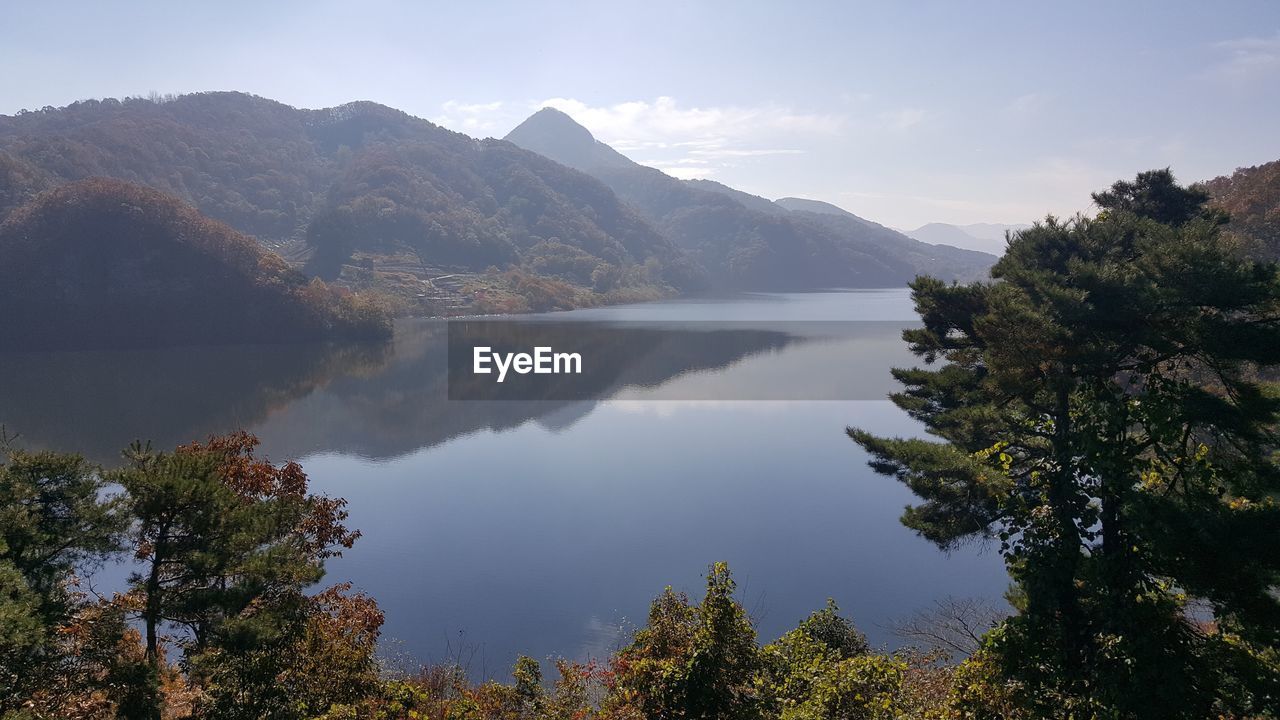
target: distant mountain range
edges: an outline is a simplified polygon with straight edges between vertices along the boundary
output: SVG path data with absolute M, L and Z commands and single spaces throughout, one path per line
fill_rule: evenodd
M 359 102 L 323 110 L 303 110 L 243 93 L 201 93 L 158 102 L 141 99 L 87 101 L 60 108 L 0 117 L 0 219 L 44 190 L 88 177 L 105 176 L 160 190 L 276 250 L 306 271 L 358 291 L 376 293 L 401 312 L 425 314 L 543 310 L 661 296 L 705 286 L 705 273 L 600 181 L 506 142 L 471 138 L 378 104 Z
M 993 254 L 998 256 L 1003 254 L 1006 246 L 1006 233 L 1029 228 L 1030 224 L 1005 224 L 983 223 L 964 225 L 956 225 L 944 223 L 930 223 L 913 230 L 905 231 L 906 235 L 923 242 L 945 244 Z
M 243 93 L 217 92 L 154 100 L 93 100 L 0 118 L 0 220 L 66 183 L 100 176 L 155 190 L 258 241 L 299 269 L 357 292 L 375 294 L 395 312 L 418 314 L 537 311 L 650 298 L 707 288 L 758 290 L 901 286 L 921 272 L 961 281 L 984 276 L 995 257 L 972 251 L 925 243 L 825 204 L 792 198 L 774 202 L 710 181 L 682 181 L 630 161 L 558 110 L 541 110 L 502 140 L 477 140 L 384 106 L 362 101 L 324 110 L 304 110 Z M 86 250 L 94 241 L 91 222 L 80 226 Z M 62 252 L 77 253 L 76 238 L 63 238 Z M 97 188 L 102 193 L 130 193 L 121 184 Z
M 322 110 L 303 110 L 243 93 L 204 93 L 157 101 L 139 99 L 91 101 L 0 118 L 0 280 L 10 317 L 34 318 L 7 328 L 10 345 L 25 332 L 32 345 L 59 346 L 98 333 L 105 344 L 296 339 L 379 334 L 382 321 L 367 305 L 306 275 L 370 295 L 396 312 L 442 314 L 544 310 L 644 299 L 704 289 L 785 290 L 836 287 L 900 287 L 920 273 L 960 281 L 982 278 L 1004 248 L 1006 233 L 1027 225 L 932 223 L 903 234 L 822 201 L 792 197 L 770 200 L 709 180 L 680 180 L 629 160 L 559 110 L 540 109 L 502 140 L 477 140 L 381 105 L 359 102 Z M 1233 215 L 1229 229 L 1258 257 L 1280 258 L 1280 162 L 1272 162 L 1205 183 L 1214 201 Z
M 945 279 L 968 280 L 983 276 L 996 257 L 985 253 L 924 243 L 831 206 L 793 199 L 778 203 L 710 181 L 681 181 L 652 168 L 637 164 L 600 141 L 565 113 L 544 107 L 513 130 L 504 139 L 598 178 L 684 251 L 707 273 L 712 285 L 739 289 L 793 289 L 823 287 L 899 287 L 919 274 L 933 274 Z
M 1256 166 L 1240 168 L 1231 174 L 1203 182 L 1202 186 L 1208 191 L 1211 203 L 1229 213 L 1231 220 L 1226 230 L 1242 242 L 1247 253 L 1254 257 L 1270 260 L 1280 260 L 1280 159 Z M 957 225 L 942 223 L 930 223 L 904 233 L 923 242 L 949 245 L 1002 255 L 1006 244 L 1006 234 L 1028 228 L 1028 224 L 1006 224 L 984 223 Z M 832 211 L 841 212 L 839 208 L 828 206 Z M 776 201 L 780 203 L 795 201 L 787 199 Z
M 502 140 L 477 140 L 381 105 L 359 102 L 322 110 L 302 110 L 243 93 L 204 93 L 157 101 L 139 99 L 91 101 L 0 118 L 0 272 L 8 315 L 37 319 L 18 328 L 36 345 L 78 344 L 75 335 L 101 334 L 105 343 L 307 338 L 377 334 L 380 321 L 367 305 L 306 276 L 318 276 L 348 290 L 372 294 L 396 312 L 442 314 L 544 310 L 651 298 L 703 289 L 784 290 L 835 287 L 899 287 L 921 273 L 959 282 L 984 277 L 1016 225 L 932 223 L 903 234 L 828 203 L 791 196 L 772 201 L 710 180 L 680 180 L 626 158 L 561 111 L 540 109 Z M 1280 258 L 1280 162 L 1272 162 L 1205 183 L 1214 201 L 1233 215 L 1229 229 L 1258 257 Z M 167 340 L 161 326 L 177 327 L 185 320 L 195 324 Z M 146 317 L 168 318 L 155 326 L 133 320 Z

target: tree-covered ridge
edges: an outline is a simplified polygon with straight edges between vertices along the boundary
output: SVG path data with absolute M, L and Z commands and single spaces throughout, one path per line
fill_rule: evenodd
M 1214 204 L 1230 214 L 1228 230 L 1245 241 L 1247 250 L 1259 257 L 1272 260 L 1280 259 L 1280 159 L 1253 167 L 1237 169 L 1232 175 L 1215 178 L 1205 185 Z
M 0 145 L 6 153 L 37 168 L 60 183 L 97 176 L 110 177 L 150 186 L 181 198 L 209 216 L 266 241 L 288 238 L 305 224 L 318 193 L 324 188 L 325 160 L 308 136 L 306 114 L 272 101 L 238 93 L 206 93 L 159 102 L 141 99 L 83 101 L 61 108 L 0 117 Z
M 450 290 L 433 286 L 432 276 L 518 269 L 572 285 L 560 300 L 567 306 L 630 296 L 656 296 L 699 284 L 700 271 L 598 181 L 500 141 L 478 141 L 376 103 L 358 102 L 321 110 L 304 110 L 241 93 L 203 93 L 172 98 L 88 101 L 0 118 L 0 217 L 37 190 L 88 177 L 110 177 L 162 189 L 299 262 L 310 257 L 312 271 L 351 287 L 382 291 L 408 312 L 442 312 L 429 297 Z M 492 272 L 486 289 L 509 293 L 519 283 Z
M 159 191 L 116 180 L 96 178 L 61 185 L 11 212 L 0 227 L 0 303 L 6 311 L 5 331 L 0 339 L 6 349 L 109 347 L 384 338 L 391 332 L 385 313 L 354 296 L 304 276 L 250 238 Z
M 619 201 L 607 187 L 585 175 L 502 141 L 468 139 L 449 143 L 408 140 L 391 144 L 374 144 L 355 154 L 331 187 L 322 210 L 308 227 L 307 241 L 317 251 L 312 263 L 318 272 L 331 274 L 356 251 L 391 253 L 409 251 L 437 265 L 479 271 L 491 266 L 506 268 L 517 266 L 602 292 L 615 289 L 628 273 L 640 273 L 642 282 L 687 288 L 696 284 L 698 273 L 676 248 Z
M 970 280 L 983 276 L 995 258 L 986 254 L 917 242 L 885 227 L 850 217 L 849 221 L 809 212 L 793 212 L 784 206 L 710 181 L 685 182 L 633 162 L 599 141 L 564 113 L 545 107 L 507 135 L 509 141 L 586 172 L 603 181 L 706 269 L 713 283 L 726 287 L 756 289 L 791 289 L 844 286 L 885 287 L 902 285 L 922 273 L 934 273 L 946 279 Z

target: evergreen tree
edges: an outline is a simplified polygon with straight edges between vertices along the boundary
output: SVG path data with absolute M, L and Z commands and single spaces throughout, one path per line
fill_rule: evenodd
M 60 638 L 60 631 L 73 622 L 76 613 L 87 605 L 74 586 L 76 573 L 116 549 L 122 525 L 116 501 L 105 494 L 105 484 L 97 469 L 77 455 L 23 451 L 7 447 L 7 439 L 2 437 L 6 457 L 0 464 L 0 714 L 31 704 L 36 695 L 58 689 L 73 693 L 91 688 L 100 679 L 78 671 L 72 649 Z
M 144 567 L 131 578 L 145 632 L 147 660 L 158 669 L 161 652 L 159 631 L 167 624 L 183 630 L 181 645 L 196 681 L 204 680 L 209 717 L 292 717 L 289 709 L 297 704 L 278 687 L 278 678 L 285 670 L 296 638 L 305 633 L 308 614 L 314 608 L 302 591 L 322 578 L 324 561 L 352 544 L 359 534 L 345 528 L 345 501 L 308 494 L 306 476 L 295 462 L 277 466 L 253 456 L 257 438 L 242 432 L 183 447 L 172 453 L 156 453 L 136 445 L 129 453 L 131 464 L 114 476 L 125 489 L 135 522 L 132 532 L 136 555 Z
M 641 713 L 644 717 L 668 719 L 759 718 L 763 707 L 755 683 L 761 664 L 755 630 L 741 605 L 732 598 L 735 585 L 726 563 L 715 563 L 707 577 L 707 590 L 702 603 L 693 607 L 686 596 L 668 589 L 652 603 L 647 627 L 637 632 L 631 645 L 620 652 L 615 663 L 614 692 L 609 702 Z
M 1280 713 L 1280 604 L 1275 591 L 1280 582 L 1280 476 L 1274 456 L 1280 401 L 1264 380 L 1266 367 L 1280 363 L 1280 286 L 1275 265 L 1246 261 L 1219 232 L 1226 216 L 1205 208 L 1202 190 L 1178 186 L 1167 170 L 1148 172 L 1094 196 L 1100 213 L 1063 222 L 1052 218 L 1016 235 L 992 274 L 996 282 L 949 286 L 927 277 L 911 284 L 923 325 L 903 335 L 929 368 L 893 370 L 905 389 L 891 398 L 940 440 L 885 438 L 851 427 L 849 434 L 872 455 L 872 468 L 905 482 L 923 501 L 907 510 L 902 521 L 944 548 L 975 538 L 997 537 L 1016 585 L 1010 595 L 1019 613 L 988 635 L 983 656 L 994 656 L 1024 705 L 1038 716 L 1202 718 L 1222 713 Z

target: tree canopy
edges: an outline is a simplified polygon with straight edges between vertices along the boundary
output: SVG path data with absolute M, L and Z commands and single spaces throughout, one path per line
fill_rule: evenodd
M 1016 585 L 1010 595 L 1019 612 L 987 637 L 983 650 L 1017 685 L 1018 700 L 1036 716 L 1133 717 L 1186 717 L 1277 712 L 1280 566 L 1280 473 L 1274 456 L 1280 397 L 1263 379 L 1265 368 L 1280 362 L 1280 285 L 1275 264 L 1245 260 L 1221 231 L 1224 214 L 1205 205 L 1206 193 L 1178 186 L 1169 171 L 1154 171 L 1095 195 L 1098 216 L 1047 220 L 1017 234 L 991 273 L 996 282 L 953 285 L 922 277 L 911 286 L 924 325 L 903 335 L 927 366 L 893 371 L 905 389 L 891 398 L 938 439 L 880 437 L 864 429 L 850 429 L 850 435 L 872 455 L 872 467 L 907 484 L 922 500 L 904 513 L 903 522 L 943 547 L 983 537 L 998 541 Z

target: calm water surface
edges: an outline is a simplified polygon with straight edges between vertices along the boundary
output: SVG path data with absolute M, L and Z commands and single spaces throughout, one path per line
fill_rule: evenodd
M 301 460 L 318 491 L 348 498 L 352 525 L 365 533 L 355 548 L 329 564 L 327 582 L 349 581 L 378 599 L 387 616 L 388 648 L 424 660 L 461 659 L 475 675 L 503 675 L 518 652 L 541 658 L 603 656 L 646 614 L 648 601 L 667 584 L 697 597 L 708 564 L 726 559 L 764 639 L 774 639 L 831 596 L 876 645 L 894 646 L 889 624 L 946 596 L 998 599 L 1008 583 L 998 555 L 975 547 L 945 554 L 897 523 L 911 493 L 866 468 L 866 455 L 844 435 L 848 424 L 896 435 L 919 435 L 920 427 L 885 400 L 888 367 L 912 362 L 897 334 L 915 320 L 906 289 L 796 294 L 757 294 L 717 300 L 680 301 L 557 313 L 555 321 L 664 323 L 691 333 L 685 321 L 732 321 L 734 329 L 757 323 L 761 332 L 738 332 L 729 343 L 703 343 L 674 362 L 642 356 L 621 363 L 617 384 L 601 400 L 568 402 L 446 401 L 444 325 L 418 321 L 400 325 L 394 347 L 381 351 L 319 347 L 256 347 L 0 355 L 0 421 L 27 446 L 74 449 L 108 465 L 133 438 L 151 438 L 159 448 L 243 426 L 260 435 L 267 457 Z M 872 321 L 850 336 L 794 331 L 818 321 Z M 807 398 L 789 401 L 736 401 L 740 397 Z

